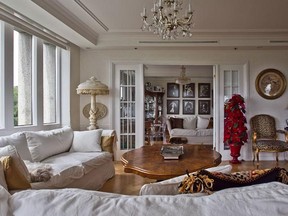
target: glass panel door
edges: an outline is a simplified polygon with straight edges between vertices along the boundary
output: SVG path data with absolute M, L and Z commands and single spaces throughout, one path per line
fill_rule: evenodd
M 115 64 L 115 73 L 111 75 L 114 79 L 114 88 L 113 92 L 114 102 L 112 106 L 114 111 L 113 115 L 114 125 L 118 138 L 117 147 L 115 155 L 116 156 L 116 160 L 120 160 L 123 153 L 133 149 L 138 148 L 144 145 L 144 83 L 143 66 L 142 64 L 136 65 L 121 65 Z
M 135 147 L 135 71 L 133 70 L 120 70 L 120 126 L 121 124 L 120 131 L 120 150 L 125 150 L 134 149 Z

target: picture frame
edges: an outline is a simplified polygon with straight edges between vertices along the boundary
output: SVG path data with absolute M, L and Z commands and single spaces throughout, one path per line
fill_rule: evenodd
M 195 114 L 195 100 L 183 100 L 182 103 L 182 113 L 186 115 Z
M 211 104 L 210 100 L 198 100 L 198 114 L 206 115 L 210 115 L 210 104 Z
M 210 95 L 211 92 L 210 87 L 210 83 L 199 83 L 198 86 L 198 98 L 208 98 L 212 97 Z
M 175 83 L 167 83 L 167 97 L 170 98 L 179 98 L 180 96 L 180 88 L 179 84 Z
M 183 84 L 183 89 L 182 94 L 183 98 L 195 98 L 195 83 L 189 83 L 184 85 Z
M 178 100 L 167 100 L 167 114 L 179 114 L 179 109 L 180 101 Z
M 285 77 L 281 71 L 274 69 L 266 69 L 262 71 L 261 71 L 256 78 L 255 83 L 256 90 L 260 96 L 266 99 L 274 99 L 278 98 L 283 95 L 286 89 L 286 85 L 287 85 Z

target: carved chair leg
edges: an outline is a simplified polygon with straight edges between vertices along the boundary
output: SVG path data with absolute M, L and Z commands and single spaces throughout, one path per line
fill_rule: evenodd
M 256 149 L 256 153 L 257 163 L 259 163 L 259 151 L 260 150 Z

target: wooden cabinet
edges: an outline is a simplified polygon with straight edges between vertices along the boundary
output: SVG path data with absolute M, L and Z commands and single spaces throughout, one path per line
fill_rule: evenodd
M 164 92 L 154 92 L 146 90 L 145 91 L 145 101 L 144 105 L 145 111 L 145 121 L 152 121 L 155 123 L 161 122 L 161 117 L 163 109 L 163 100 Z
M 145 115 L 145 142 L 149 145 L 151 144 L 150 141 L 163 140 L 163 137 L 165 129 L 163 129 L 165 122 L 162 122 L 163 102 L 163 97 L 165 93 L 163 92 L 155 92 L 147 90 L 145 90 L 145 101 L 144 105 Z

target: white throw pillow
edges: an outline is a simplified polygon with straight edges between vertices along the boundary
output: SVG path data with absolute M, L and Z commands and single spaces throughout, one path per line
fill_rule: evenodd
M 25 132 L 26 137 L 31 156 L 34 162 L 39 162 L 51 156 L 65 152 L 69 150 L 71 146 L 73 138 L 73 130 L 69 127 L 65 127 L 63 128 L 46 131 L 30 132 Z
M 18 132 L 20 133 L 15 133 L 9 136 L 4 136 L 0 137 L 0 147 L 3 147 L 8 145 L 12 145 L 16 147 L 18 153 L 23 160 L 27 160 L 32 161 L 31 155 L 29 150 L 25 134 L 22 132 Z
M 197 117 L 195 116 L 191 116 L 183 118 L 184 119 L 183 124 L 183 128 L 186 129 L 191 129 L 195 130 L 196 128 Z
M 19 155 L 15 146 L 9 145 L 1 148 L 0 149 L 0 157 L 7 156 L 11 156 L 13 160 L 16 164 L 17 167 L 23 176 L 30 182 L 30 175 L 28 170 L 25 164 Z
M 200 116 L 198 116 L 197 121 L 197 129 L 206 129 L 208 126 L 209 122 L 209 118 L 205 118 Z
M 70 151 L 73 152 L 83 152 L 98 151 L 102 151 L 101 144 L 101 137 L 103 129 L 96 129 L 98 130 L 84 131 L 74 131 L 74 136 L 72 144 Z
M 3 167 L 1 161 L 0 164 L 0 185 L 6 189 L 7 191 L 8 189 L 7 184 L 5 178 Z

